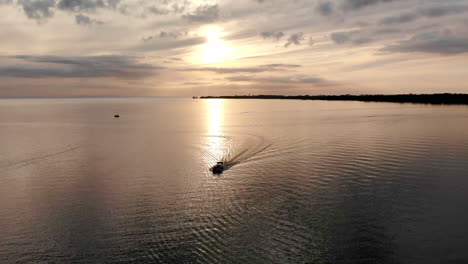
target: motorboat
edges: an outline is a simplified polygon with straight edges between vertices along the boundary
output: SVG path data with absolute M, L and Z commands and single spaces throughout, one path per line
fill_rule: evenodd
M 224 164 L 223 162 L 217 162 L 217 164 L 212 167 L 212 172 L 215 174 L 221 174 L 224 170 L 225 169 Z

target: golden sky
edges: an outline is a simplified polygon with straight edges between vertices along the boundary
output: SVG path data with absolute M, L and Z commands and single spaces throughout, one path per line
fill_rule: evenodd
M 150 0 L 0 0 L 0 97 L 120 96 L 172 96 L 258 94 L 300 94 L 425 93 L 454 92 L 468 93 L 468 0 L 239 0 L 200 1 Z

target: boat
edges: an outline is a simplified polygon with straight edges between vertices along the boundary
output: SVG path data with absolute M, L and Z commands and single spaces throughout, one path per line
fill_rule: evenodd
M 224 170 L 225 169 L 224 164 L 223 162 L 217 162 L 217 164 L 212 167 L 212 172 L 215 174 L 221 174 Z

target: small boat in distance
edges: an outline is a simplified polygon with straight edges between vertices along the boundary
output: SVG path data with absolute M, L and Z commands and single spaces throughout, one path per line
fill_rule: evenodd
M 121 116 L 117 114 L 113 116 L 115 117 L 113 118 L 119 118 Z
M 224 164 L 223 162 L 217 162 L 217 164 L 216 165 L 212 167 L 212 170 L 213 174 L 221 174 L 224 170 L 225 169 Z

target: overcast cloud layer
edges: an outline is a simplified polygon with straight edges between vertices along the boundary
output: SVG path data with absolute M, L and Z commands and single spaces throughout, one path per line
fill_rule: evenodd
M 32 96 L 169 96 L 253 94 L 259 93 L 287 94 L 407 93 L 468 92 L 468 0 L 294 0 L 235 0 L 201 1 L 179 0 L 0 0 L 0 97 Z

